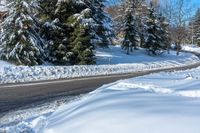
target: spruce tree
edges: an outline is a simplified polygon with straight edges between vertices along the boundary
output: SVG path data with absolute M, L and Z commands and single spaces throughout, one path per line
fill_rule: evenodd
M 162 41 L 160 45 L 161 45 L 162 49 L 167 50 L 169 54 L 170 46 L 170 42 L 169 31 L 168 27 L 169 29 L 169 23 L 167 22 L 165 17 L 160 14 L 160 16 L 158 18 L 160 29 L 160 33 L 161 41 Z
M 72 15 L 69 19 L 69 23 L 73 24 L 73 28 L 74 30 L 70 35 L 70 46 L 71 51 L 73 54 L 72 64 L 81 65 L 93 64 L 95 63 L 93 51 L 94 50 L 94 46 L 91 42 L 91 39 L 92 37 L 90 33 L 90 25 L 89 25 L 91 21 L 91 10 L 89 9 L 85 9 L 79 14 Z
M 33 2 L 35 6 L 35 8 L 37 8 L 38 12 L 37 15 L 36 13 L 37 17 L 39 17 L 42 22 L 49 21 L 53 21 L 56 17 L 55 11 L 57 7 L 56 5 L 58 1 L 59 0 L 33 0 Z
M 133 17 L 134 25 L 134 29 L 137 34 L 138 38 L 138 44 L 139 42 L 141 43 L 137 45 L 140 45 L 142 47 L 144 44 L 145 39 L 144 28 L 144 22 L 146 22 L 145 17 L 146 19 L 146 13 L 145 15 L 146 10 L 146 6 L 144 6 L 144 0 L 124 0 L 117 6 L 118 10 L 118 12 L 116 12 L 115 20 L 114 26 L 116 31 L 120 36 L 121 38 L 121 33 L 124 33 L 124 29 L 126 29 L 127 25 L 127 11 L 130 10 L 130 12 Z
M 137 38 L 137 30 L 135 29 L 136 27 L 135 25 L 136 21 L 135 23 L 135 18 L 132 14 L 131 12 L 132 12 L 129 8 L 126 12 L 126 19 L 125 26 L 126 26 L 124 30 L 125 34 L 124 40 L 122 44 L 122 49 L 125 49 L 127 52 L 128 55 L 130 52 L 133 52 L 133 47 L 135 51 L 137 48 L 138 43 Z
M 44 38 L 46 43 L 45 47 L 45 51 L 47 56 L 47 61 L 48 61 L 54 64 L 59 65 L 70 65 L 71 63 L 71 57 L 72 55 L 68 48 L 69 43 L 68 40 L 69 36 L 68 32 L 70 31 L 70 27 L 69 26 L 62 23 L 61 23 L 59 19 L 56 19 L 51 22 L 46 22 L 44 23 L 42 28 L 41 29 L 41 34 L 43 38 Z
M 69 46 L 69 40 L 70 34 L 73 30 L 72 25 L 68 23 L 68 18 L 72 15 L 84 9 L 85 7 L 84 3 L 80 2 L 81 1 L 67 0 L 69 1 L 61 0 L 57 1 L 53 0 L 52 2 L 45 1 L 43 0 L 39 0 L 39 5 L 40 9 L 44 9 L 44 15 L 41 16 L 41 21 L 44 23 L 41 32 L 42 37 L 46 40 L 46 45 L 45 50 L 48 56 L 48 61 L 58 65 L 69 65 L 73 64 L 72 61 L 72 54 L 71 49 Z
M 112 37 L 114 37 L 115 36 L 113 31 L 112 28 L 112 21 L 110 17 L 106 11 L 105 10 L 105 0 L 83 0 L 88 7 L 92 12 L 92 17 L 95 23 L 92 24 L 95 26 L 92 26 L 94 32 L 93 39 L 93 45 L 96 46 L 102 47 L 104 48 L 108 47 L 109 44 L 112 44 Z
M 145 39 L 145 26 L 146 18 L 145 14 L 146 10 L 146 6 L 143 5 L 144 1 L 145 0 L 126 0 L 122 2 L 119 7 L 119 12 L 117 15 L 117 22 L 115 25 L 116 28 L 120 34 L 123 33 L 124 35 L 124 40 L 122 44 L 122 48 L 128 51 L 126 52 L 129 54 L 130 51 L 133 51 L 133 47 L 135 49 L 140 46 L 140 47 L 144 47 Z M 131 19 L 131 23 L 130 21 Z
M 146 31 L 147 37 L 145 45 L 145 47 L 147 50 L 149 55 L 151 54 L 155 55 L 160 54 L 161 50 L 163 49 L 162 40 L 161 35 L 160 37 L 161 27 L 160 28 L 159 23 L 158 18 L 152 3 L 151 2 L 149 9 L 147 10 L 149 10 L 147 18 L 147 27 Z
M 95 23 L 91 15 L 85 19 L 85 14 L 82 14 L 87 12 L 88 6 L 81 0 L 77 1 L 71 0 L 60 0 L 56 2 L 51 2 L 51 7 L 48 7 L 50 3 L 48 1 L 40 0 L 39 5 L 40 9 L 50 8 L 43 11 L 45 15 L 41 15 L 41 21 L 44 23 L 41 32 L 42 37 L 46 40 L 46 44 L 47 44 L 45 48 L 47 52 L 48 57 L 48 61 L 57 64 L 67 65 L 82 64 L 93 64 L 93 47 L 91 44 L 92 40 L 95 35 L 94 31 Z
M 14 63 L 18 65 L 29 65 L 29 66 L 42 64 L 44 61 L 44 56 L 43 45 L 43 41 L 39 35 L 38 32 L 38 22 L 37 20 L 32 14 L 30 5 L 25 1 L 23 0 L 17 0 L 10 5 L 10 12 L 9 10 L 8 16 L 2 24 L 3 33 L 2 31 L 1 36 L 0 44 L 1 42 L 0 49 L 0 59 L 10 61 L 8 62 Z

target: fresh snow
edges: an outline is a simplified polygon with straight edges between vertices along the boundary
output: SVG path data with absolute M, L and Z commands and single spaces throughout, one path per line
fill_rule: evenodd
M 200 131 L 200 90 L 200 68 L 191 70 L 178 72 L 153 74 L 148 76 L 119 81 L 102 87 L 91 93 L 80 101 L 69 104 L 60 109 L 47 119 L 47 125 L 44 131 L 46 133 L 52 133 L 57 132 L 62 133 L 66 132 L 85 133 L 123 133 L 134 133 L 132 132 L 141 133 L 199 133 Z
M 68 78 L 82 77 L 89 76 L 104 75 L 115 74 L 119 74 L 135 72 L 148 70 L 152 70 L 166 68 L 170 68 L 182 66 L 185 66 L 189 64 L 193 64 L 199 62 L 199 58 L 192 54 L 188 53 L 181 53 L 180 56 L 176 56 L 176 52 L 171 51 L 171 54 L 164 53 L 163 55 L 159 56 L 148 56 L 143 49 L 136 51 L 130 55 L 126 55 L 124 51 L 123 52 L 119 46 L 111 46 L 110 49 L 101 49 L 97 50 L 96 55 L 98 65 L 66 66 L 35 66 L 31 67 L 25 66 L 5 66 L 1 67 L 0 72 L 0 84 L 9 83 L 14 83 L 25 82 L 45 80 L 50 80 Z
M 29 129 L 30 129 L 30 133 L 32 132 L 30 128 L 28 126 L 31 126 L 27 123 L 29 122 L 25 122 L 19 123 L 22 121 L 31 121 L 32 124 L 31 127 L 32 128 L 36 127 L 39 123 L 38 123 L 39 121 L 37 120 L 40 120 L 41 125 L 42 129 L 44 125 L 41 123 L 41 119 L 49 116 L 56 110 L 61 106 L 65 105 L 70 102 L 78 100 L 79 98 L 83 96 L 84 95 L 79 95 L 77 96 L 69 96 L 61 97 L 53 99 L 48 99 L 48 102 L 42 101 L 38 103 L 35 103 L 31 105 L 30 104 L 31 108 L 22 108 L 19 110 L 12 111 L 6 114 L 2 117 L 0 117 L 0 133 L 5 132 L 5 131 L 9 133 L 20 133 L 24 131 L 29 133 Z M 17 128 L 17 129 L 12 125 L 18 125 L 16 126 L 21 128 Z M 41 117 L 39 119 L 37 119 L 37 118 L 39 117 Z M 28 124 L 26 128 L 26 123 Z M 21 127 L 22 125 L 24 127 Z M 37 128 L 38 130 L 38 127 Z
M 161 73 L 153 74 L 132 79 L 122 80 L 103 86 L 74 102 L 64 105 L 51 115 L 47 116 L 41 115 L 36 118 L 22 121 L 21 123 L 14 126 L 0 129 L 0 131 L 7 131 L 8 133 L 14 131 L 17 133 L 21 131 L 28 131 L 31 133 L 67 133 L 65 132 L 74 133 L 151 133 L 199 133 L 200 131 L 200 88 L 200 67 L 198 68 L 185 71 Z
M 15 66 L 5 61 L 1 61 L 0 59 L 0 68 L 12 66 Z
M 4 68 L 9 67 L 15 66 L 5 61 L 1 61 L 0 59 L 0 73 L 4 71 Z
M 6 0 L 1 0 L 0 3 L 0 11 L 3 12 L 9 11 L 7 10 L 9 9 L 5 6 L 6 4 Z
M 171 51 L 170 54 L 165 53 L 159 56 L 150 56 L 148 55 L 146 50 L 144 49 L 135 50 L 134 52 L 129 55 L 126 54 L 126 51 L 121 49 L 121 46 L 117 45 L 118 46 L 110 46 L 110 48 L 108 49 L 98 49 L 96 53 L 97 60 L 97 64 L 101 65 L 102 64 L 115 64 L 140 63 L 145 63 L 149 62 L 150 63 L 163 62 L 163 64 L 166 60 L 166 62 L 171 61 L 178 62 L 182 60 L 184 60 L 191 57 L 191 54 L 181 53 L 181 55 L 180 56 L 176 56 L 176 52 L 175 51 Z
M 200 53 L 200 47 L 199 47 L 196 45 L 185 45 L 184 47 L 183 45 L 183 50 L 188 51 L 199 53 Z

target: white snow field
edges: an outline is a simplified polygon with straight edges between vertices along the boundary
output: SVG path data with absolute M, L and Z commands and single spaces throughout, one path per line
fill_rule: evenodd
M 110 49 L 99 49 L 96 54 L 97 62 L 98 65 L 68 66 L 36 66 L 32 67 L 22 66 L 1 66 L 0 73 L 0 84 L 9 83 L 29 82 L 32 81 L 49 80 L 67 78 L 81 77 L 88 76 L 104 75 L 115 74 L 119 74 L 135 72 L 148 70 L 152 70 L 164 68 L 170 68 L 182 66 L 185 66 L 189 64 L 194 64 L 199 62 L 199 58 L 192 54 L 188 53 L 181 53 L 180 56 L 176 56 L 176 53 L 172 51 L 171 54 L 164 53 L 163 55 L 159 56 L 148 56 L 145 50 L 141 49 L 135 52 L 130 55 L 126 55 L 124 51 L 118 46 L 111 46 Z
M 184 47 L 183 45 L 183 50 L 194 52 L 200 53 L 200 47 L 199 47 L 196 45 L 185 45 Z
M 4 68 L 13 66 L 15 66 L 7 62 L 3 61 L 0 60 L 0 73 L 4 71 Z
M 44 131 L 46 133 L 64 133 L 68 132 L 73 133 L 145 133 L 200 133 L 200 125 L 199 127 L 200 119 L 200 68 L 186 71 L 169 73 L 160 73 L 142 77 L 119 81 L 102 87 L 91 93 L 88 96 L 77 102 L 72 103 L 63 107 L 54 113 L 51 117 L 47 118 L 47 125 Z
M 153 74 L 136 78 L 118 81 L 114 83 L 106 85 L 71 103 L 64 105 L 51 115 L 47 117 L 43 115 L 33 119 L 24 120 L 24 121 L 16 125 L 0 129 L 0 131 L 11 133 L 13 132 L 18 133 L 21 131 L 27 131 L 31 133 L 200 133 L 200 125 L 199 127 L 200 119 L 200 67 L 195 69 L 185 71 L 162 73 Z
M 0 59 L 0 68 L 12 66 L 15 66 L 5 61 L 1 61 Z

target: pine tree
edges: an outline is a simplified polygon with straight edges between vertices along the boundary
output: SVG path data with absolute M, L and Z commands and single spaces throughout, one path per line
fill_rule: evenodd
M 140 46 L 142 47 L 144 43 L 144 22 L 147 20 L 143 19 L 147 17 L 145 15 L 146 9 L 145 11 L 146 7 L 144 4 L 144 0 L 124 0 L 117 6 L 118 10 L 115 16 L 114 27 L 118 35 L 120 35 L 120 38 L 124 33 L 124 29 L 126 29 L 127 17 L 128 10 L 130 10 L 132 17 L 133 15 L 134 21 L 134 27 L 136 34 L 137 32 L 138 39 L 137 39 Z
M 80 64 L 93 64 L 92 61 L 89 61 L 89 56 L 93 56 L 93 49 L 87 47 L 92 43 L 90 43 L 92 39 L 91 36 L 93 32 L 91 29 L 94 22 L 91 18 L 91 16 L 87 19 L 82 19 L 81 15 L 80 14 L 85 11 L 86 11 L 87 7 L 85 3 L 81 0 L 77 1 L 71 0 L 59 0 L 56 4 L 56 8 L 54 11 L 53 15 L 47 19 L 41 20 L 45 22 L 41 31 L 42 37 L 45 38 L 46 42 L 47 42 L 46 49 L 49 61 L 55 64 L 69 65 Z M 78 25 L 79 23 L 83 25 L 87 25 L 87 29 L 84 29 L 85 26 Z M 86 40 L 84 39 L 82 38 L 86 38 Z
M 46 39 L 46 44 L 47 44 L 45 48 L 47 52 L 48 57 L 48 61 L 49 61 L 55 64 L 80 64 L 84 64 L 88 63 L 92 65 L 94 61 L 93 56 L 94 56 L 93 51 L 94 47 L 98 46 L 103 47 L 107 47 L 111 42 L 111 31 L 109 25 L 110 19 L 107 15 L 104 10 L 105 6 L 103 0 L 57 0 L 48 1 L 42 0 L 37 0 L 38 2 L 39 11 L 38 15 L 41 19 L 43 25 L 40 31 L 42 38 Z M 78 43 L 81 45 L 87 45 L 85 46 L 80 46 L 84 48 L 76 48 Z M 85 14 L 87 11 L 91 12 L 89 16 Z M 85 49 L 84 54 L 80 53 Z M 76 42 L 76 37 L 80 41 Z M 77 50 L 82 50 L 78 53 L 82 54 L 78 54 Z M 85 31 L 84 34 L 77 32 L 82 32 Z M 84 56 L 80 59 L 80 55 Z M 83 63 L 85 58 L 86 63 Z M 93 61 L 86 61 L 90 59 Z M 81 25 L 76 24 L 79 22 Z M 81 38 L 87 38 L 86 40 Z
M 57 1 L 54 0 L 51 2 L 40 0 L 40 1 L 39 5 L 41 9 L 46 8 L 43 12 L 45 14 L 41 17 L 41 21 L 44 23 L 41 32 L 42 37 L 46 40 L 47 44 L 45 48 L 48 56 L 48 61 L 58 65 L 60 64 L 63 65 L 69 65 L 73 64 L 72 62 L 72 58 L 73 54 L 70 47 L 69 46 L 69 40 L 70 34 L 73 30 L 71 24 L 68 24 L 68 18 L 72 15 L 86 8 L 85 4 L 79 1 L 69 0 L 68 1 L 62 0 Z
M 126 15 L 126 24 L 125 31 L 124 29 L 125 35 L 124 40 L 122 44 L 122 49 L 126 50 L 128 55 L 131 52 L 133 52 L 133 47 L 135 51 L 137 48 L 138 43 L 137 36 L 137 32 L 135 22 L 136 24 L 135 19 L 135 17 L 133 16 L 131 12 L 133 12 L 129 9 L 128 8 Z
M 165 17 L 160 14 L 160 16 L 158 18 L 160 29 L 160 34 L 161 40 L 162 42 L 160 44 L 162 49 L 169 51 L 168 52 L 169 54 L 170 46 L 170 42 L 169 31 L 168 26 L 169 28 L 169 23 L 167 22 Z
M 147 24 L 147 37 L 145 45 L 145 47 L 147 50 L 149 55 L 152 54 L 156 55 L 160 53 L 163 48 L 162 41 L 162 39 L 160 35 L 161 29 L 160 25 L 159 27 L 159 22 L 157 18 L 157 15 L 154 8 L 152 3 L 151 3 L 149 8 L 148 11 L 149 9 Z
M 73 63 L 71 64 L 85 65 L 89 64 L 93 64 L 95 63 L 93 51 L 94 50 L 94 46 L 95 45 L 91 44 L 91 39 L 92 37 L 90 33 L 90 25 L 89 25 L 91 22 L 91 10 L 89 9 L 84 9 L 80 14 L 76 14 L 70 17 L 69 20 L 70 23 L 73 24 L 74 31 L 71 33 L 70 40 L 71 51 L 73 54 Z
M 45 22 L 42 28 L 41 29 L 41 34 L 43 38 L 44 38 L 46 42 L 45 49 L 47 57 L 47 60 L 52 63 L 58 65 L 70 65 L 71 63 L 71 57 L 72 55 L 68 48 L 69 43 L 68 40 L 69 36 L 68 32 L 70 31 L 70 27 L 67 25 L 65 25 L 58 20 L 60 19 L 55 19 L 54 21 L 50 22 Z
M 30 5 L 25 1 L 21 0 L 16 0 L 18 1 L 13 2 L 10 8 L 9 14 L 8 16 L 2 24 L 3 33 L 1 33 L 1 37 L 0 44 L 1 42 L 0 49 L 0 58 L 16 64 L 19 65 L 30 65 L 28 66 L 42 64 L 44 61 L 44 56 L 43 45 L 43 41 L 39 35 L 38 32 L 38 22 L 37 20 L 32 14 Z
M 37 7 L 38 13 L 35 15 L 40 18 L 42 22 L 48 21 L 52 21 L 55 20 L 56 16 L 55 11 L 57 7 L 56 5 L 58 1 L 59 0 L 33 0 L 35 7 L 36 9 Z
M 112 28 L 112 21 L 110 17 L 106 11 L 105 10 L 105 0 L 83 0 L 88 7 L 92 12 L 92 17 L 95 23 L 92 30 L 94 31 L 93 39 L 93 43 L 96 47 L 97 46 L 105 48 L 108 47 L 109 44 L 112 44 L 112 37 L 114 37 L 115 36 L 113 31 Z
M 65 23 L 66 22 L 68 17 L 77 13 L 79 13 L 88 7 L 87 6 L 82 0 L 58 0 L 57 4 L 56 5 L 57 8 L 55 12 L 56 16 L 56 18 L 58 18 L 63 24 L 63 22 Z

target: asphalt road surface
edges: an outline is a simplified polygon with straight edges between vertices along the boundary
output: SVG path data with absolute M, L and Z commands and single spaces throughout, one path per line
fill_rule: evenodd
M 194 68 L 200 66 L 200 62 L 195 64 L 194 64 L 183 67 L 178 67 L 170 69 L 164 69 L 145 71 L 141 72 L 137 72 L 126 74 L 113 75 L 101 76 L 87 77 L 83 78 L 67 79 L 48 81 L 37 82 L 20 84 L 13 84 L 1 85 L 0 88 L 0 117 L 6 113 L 10 111 L 15 110 L 19 108 L 27 106 L 31 104 L 44 101 L 48 101 L 48 99 L 57 98 L 62 96 L 77 95 L 87 93 L 92 91 L 105 84 L 111 83 L 121 79 L 124 79 L 136 77 L 158 72 L 164 71 L 168 71 L 183 70 Z

